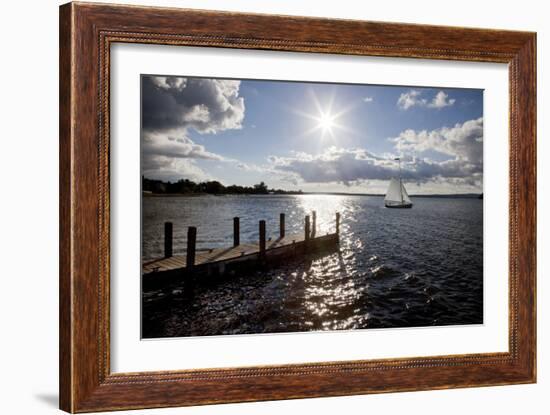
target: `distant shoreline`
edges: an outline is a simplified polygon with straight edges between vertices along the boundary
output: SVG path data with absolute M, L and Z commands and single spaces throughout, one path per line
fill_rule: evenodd
M 257 195 L 261 196 L 280 195 L 329 195 L 352 196 L 361 196 L 384 197 L 386 193 L 364 193 L 342 192 L 305 192 L 302 190 L 289 190 L 270 188 L 266 183 L 262 182 L 249 186 L 238 185 L 234 184 L 227 186 L 218 181 L 211 181 L 197 182 L 187 179 L 181 179 L 176 182 L 166 182 L 159 180 L 146 178 L 142 175 L 142 195 L 145 197 L 194 197 L 208 195 L 216 196 L 231 195 Z M 454 194 L 414 194 L 409 196 L 417 198 L 423 197 L 428 198 L 472 198 L 483 199 L 483 193 L 456 193 Z
M 325 195 L 348 196 L 384 197 L 386 194 L 355 193 L 329 192 L 303 192 L 300 194 L 279 194 L 275 193 L 267 194 L 250 194 L 228 193 L 219 194 L 201 193 L 156 193 L 142 192 L 142 196 L 147 198 L 152 197 L 152 198 L 165 197 L 193 197 L 210 196 L 214 197 L 233 196 L 241 196 L 245 197 L 254 196 L 291 196 L 314 195 Z M 411 198 L 441 198 L 464 199 L 480 199 L 480 194 L 474 193 L 467 193 L 465 194 L 428 194 L 410 195 Z

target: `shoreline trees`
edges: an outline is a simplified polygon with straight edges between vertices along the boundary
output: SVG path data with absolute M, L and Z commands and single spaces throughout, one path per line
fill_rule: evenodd
M 166 182 L 159 180 L 149 179 L 142 176 L 142 191 L 149 192 L 155 194 L 212 194 L 216 195 L 229 194 L 252 194 L 256 195 L 261 194 L 302 194 L 302 190 L 294 191 L 288 191 L 280 189 L 270 189 L 263 181 L 252 186 L 245 186 L 235 185 L 225 186 L 218 181 L 207 181 L 197 183 L 188 179 L 181 179 L 175 182 Z

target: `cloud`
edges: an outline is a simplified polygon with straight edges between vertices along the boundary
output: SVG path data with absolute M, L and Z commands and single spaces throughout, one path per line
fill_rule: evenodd
M 396 137 L 389 140 L 394 143 L 399 152 L 420 152 L 433 151 L 481 166 L 483 155 L 483 117 L 456 124 L 452 128 L 445 127 L 430 131 L 425 130 L 419 131 L 415 131 L 410 129 L 402 132 Z
M 363 102 L 368 103 L 370 103 L 374 101 L 374 97 L 370 96 L 367 96 L 363 98 Z
M 244 98 L 239 95 L 240 81 L 194 78 L 147 76 L 142 76 L 142 128 L 146 131 L 162 132 L 176 129 L 183 130 L 193 129 L 200 133 L 215 133 L 225 130 L 242 128 L 245 112 Z
M 142 170 L 151 176 L 158 178 L 164 177 L 205 179 L 209 177 L 192 161 L 198 159 L 220 161 L 233 161 L 206 150 L 205 146 L 195 143 L 189 136 L 190 129 L 202 134 L 215 134 L 222 131 L 242 128 L 245 112 L 244 98 L 239 95 L 240 81 L 178 77 L 142 76 Z
M 142 173 L 146 178 L 168 181 L 176 181 L 182 178 L 184 178 L 198 182 L 215 179 L 214 177 L 204 171 L 194 163 L 196 162 L 192 159 L 180 159 L 158 155 L 153 156 L 149 156 L 142 161 Z
M 415 106 L 439 109 L 446 107 L 451 106 L 455 103 L 456 99 L 449 99 L 448 95 L 444 91 L 440 91 L 433 97 L 431 101 L 421 96 L 423 91 L 412 89 L 400 95 L 397 101 L 397 105 L 400 109 L 407 110 L 410 108 Z
M 400 95 L 397 102 L 397 106 L 402 109 L 406 110 L 414 106 L 425 106 L 427 103 L 426 99 L 420 98 L 421 92 L 418 90 L 409 90 L 409 91 Z
M 372 180 L 386 180 L 398 174 L 398 164 L 394 158 L 401 154 L 402 177 L 407 180 L 418 183 L 441 181 L 480 187 L 482 180 L 482 118 L 455 125 L 453 128 L 443 128 L 429 132 L 425 131 L 417 132 L 408 129 L 392 140 L 395 144 L 396 154 L 378 155 L 361 148 L 351 149 L 332 147 L 319 154 L 294 153 L 289 157 L 270 156 L 268 160 L 274 171 L 292 175 L 305 183 L 341 183 L 349 185 Z M 439 161 L 408 154 L 402 155 L 402 150 L 422 153 L 431 150 L 445 155 L 446 159 Z
M 260 165 L 247 163 L 235 160 L 235 164 L 238 169 L 249 172 L 264 173 L 270 173 L 269 168 Z
M 217 154 L 207 151 L 204 146 L 195 143 L 189 138 L 185 136 L 177 137 L 160 133 L 143 133 L 142 144 L 142 155 L 146 158 L 150 156 L 162 156 L 174 158 L 181 158 L 202 159 L 223 161 L 225 159 Z
M 304 153 L 295 153 L 290 157 L 278 157 L 272 156 L 268 159 L 272 164 L 274 170 L 295 175 L 307 183 L 327 183 L 334 182 L 348 184 L 360 180 L 366 180 L 387 179 L 397 172 L 397 164 L 393 161 L 379 157 L 363 149 L 349 149 L 330 147 L 323 153 L 316 155 Z
M 456 100 L 454 99 L 449 99 L 447 94 L 443 91 L 439 91 L 429 104 L 427 106 L 430 108 L 434 108 L 438 109 L 453 105 L 454 104 Z
M 350 185 L 372 180 L 387 180 L 398 175 L 398 163 L 392 159 L 384 159 L 362 149 L 344 149 L 332 147 L 320 155 L 300 154 L 289 157 L 273 159 L 273 170 L 293 175 L 301 181 L 307 183 L 341 183 L 345 185 Z M 402 177 L 407 180 L 418 183 L 423 183 L 434 180 L 455 179 L 463 183 L 480 184 L 482 171 L 477 165 L 453 159 L 439 162 L 428 159 L 408 156 L 401 159 Z

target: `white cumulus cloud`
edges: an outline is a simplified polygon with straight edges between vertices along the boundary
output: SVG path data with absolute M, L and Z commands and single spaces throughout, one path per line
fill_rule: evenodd
M 183 178 L 198 182 L 216 179 L 214 177 L 203 170 L 196 164 L 194 159 L 185 159 L 154 155 L 144 159 L 142 163 L 142 174 L 148 178 L 166 181 L 176 181 Z
M 438 109 L 453 105 L 454 104 L 456 100 L 454 99 L 449 99 L 448 94 L 447 94 L 443 91 L 439 91 L 436 95 L 432 100 L 427 106 L 430 108 L 434 108 Z
M 427 102 L 425 98 L 421 98 L 421 92 L 418 90 L 409 90 L 409 91 L 401 94 L 397 102 L 397 106 L 402 109 L 406 110 L 414 106 L 425 106 Z
M 424 97 L 421 90 L 412 89 L 401 94 L 397 101 L 397 105 L 400 109 L 407 110 L 410 108 L 415 106 L 420 107 L 424 107 L 436 109 L 440 109 L 445 107 L 452 106 L 457 100 L 449 98 L 448 94 L 443 91 L 440 91 L 430 100 Z
M 144 157 L 153 156 L 162 156 L 174 158 L 182 158 L 201 159 L 216 160 L 220 161 L 225 159 L 217 154 L 207 151 L 203 145 L 196 144 L 189 138 L 185 136 L 177 137 L 162 133 L 143 133 L 142 144 L 142 154 Z
M 462 160 L 481 165 L 483 156 L 483 117 L 467 121 L 463 123 L 458 123 L 451 127 L 445 127 L 430 131 L 425 130 L 417 131 L 409 129 L 402 132 L 396 137 L 390 139 L 395 145 L 399 152 L 417 152 L 435 151 Z

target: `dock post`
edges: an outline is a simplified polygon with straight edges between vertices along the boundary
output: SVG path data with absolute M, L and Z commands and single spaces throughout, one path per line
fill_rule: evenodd
M 186 266 L 188 270 L 194 267 L 195 263 L 196 245 L 196 241 L 197 231 L 196 227 L 188 227 L 187 240 Z
M 165 258 L 168 258 L 173 256 L 173 226 L 172 222 L 165 222 L 164 225 L 164 254 Z
M 339 238 L 340 219 L 340 214 L 338 211 L 336 214 L 336 234 Z
M 239 217 L 234 217 L 233 220 L 233 227 L 234 239 L 233 246 L 236 247 L 240 245 L 240 221 Z
M 316 211 L 312 211 L 312 224 L 311 237 L 314 238 L 315 238 L 316 234 Z
M 265 220 L 260 220 L 259 223 L 259 252 L 261 260 L 265 259 L 266 251 L 266 224 Z
M 310 217 L 311 216 L 307 215 L 305 217 L 305 226 L 304 230 L 305 234 L 305 240 L 306 244 L 309 240 L 310 238 Z
M 282 213 L 280 215 L 280 238 L 284 238 L 285 236 L 285 215 L 286 214 Z

